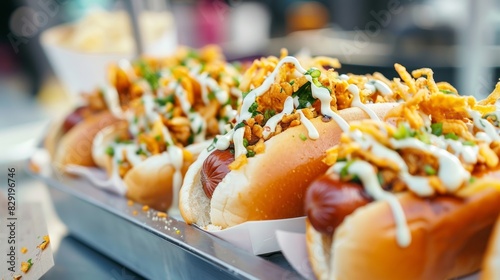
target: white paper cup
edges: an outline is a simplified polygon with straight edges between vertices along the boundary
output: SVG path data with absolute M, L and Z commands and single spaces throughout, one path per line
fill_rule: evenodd
M 127 53 L 106 53 L 86 52 L 73 49 L 63 46 L 60 43 L 65 36 L 68 36 L 72 26 L 67 24 L 54 27 L 44 31 L 41 37 L 41 44 L 56 75 L 61 81 L 71 95 L 78 95 L 82 93 L 92 91 L 107 84 L 107 69 L 109 65 L 122 59 L 126 59 L 130 60 L 134 58 L 133 52 Z M 174 26 L 171 26 L 160 39 L 146 47 L 145 54 L 155 56 L 164 56 L 173 53 L 177 47 L 177 38 Z

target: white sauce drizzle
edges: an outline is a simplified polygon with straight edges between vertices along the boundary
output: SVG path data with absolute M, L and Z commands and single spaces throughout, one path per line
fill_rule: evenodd
M 391 137 L 390 142 L 393 147 L 397 149 L 406 148 L 414 148 L 431 154 L 437 157 L 439 162 L 439 170 L 437 175 L 447 190 L 451 192 L 456 191 L 462 184 L 470 179 L 470 174 L 462 165 L 458 158 L 450 153 L 446 150 L 435 146 L 426 144 L 415 138 L 408 138 L 397 140 Z
M 478 147 L 464 145 L 459 141 L 451 139 L 444 139 L 444 136 L 431 136 L 431 140 L 438 146 L 429 145 L 415 138 L 407 138 L 399 140 L 392 138 L 389 140 L 391 145 L 394 149 L 409 148 L 418 149 L 436 156 L 439 162 L 439 170 L 437 175 L 448 192 L 454 192 L 470 179 L 470 174 L 462 165 L 457 156 L 461 156 L 466 163 L 473 163 L 477 162 L 478 152 Z M 358 160 L 349 165 L 348 172 L 351 174 L 356 174 L 361 180 L 365 188 L 370 195 L 377 200 L 384 200 L 389 203 L 396 221 L 396 225 L 398 244 L 403 247 L 408 246 L 411 240 L 402 208 L 395 196 L 388 192 L 383 191 L 381 187 L 372 165 L 364 161 Z M 420 196 L 424 197 L 433 195 L 435 191 L 430 185 L 429 178 L 421 176 L 413 176 L 408 171 L 408 167 L 402 157 L 395 151 L 381 144 L 369 135 L 364 135 L 360 130 L 354 130 L 348 134 L 352 139 L 360 145 L 362 149 L 371 151 L 375 156 L 385 159 L 396 164 L 400 169 L 398 175 L 407 185 L 411 191 Z M 339 162 L 330 168 L 329 173 L 332 170 L 339 173 L 346 164 L 346 162 Z M 449 146 L 455 153 L 455 156 L 446 150 Z
M 279 72 L 282 65 L 286 63 L 291 63 L 295 65 L 295 71 L 297 75 L 304 75 L 311 84 L 311 92 L 313 97 L 320 100 L 321 104 L 321 113 L 326 117 L 333 118 L 335 121 L 343 131 L 348 131 L 349 127 L 348 123 L 331 109 L 330 104 L 332 98 L 328 89 L 324 87 L 319 87 L 315 84 L 311 75 L 305 75 L 307 71 L 303 68 L 295 57 L 287 56 L 278 63 L 273 71 L 264 81 L 260 86 L 250 91 L 244 99 L 239 114 L 236 118 L 238 124 L 251 118 L 252 114 L 249 110 L 252 105 L 256 100 L 256 98 L 262 95 L 269 90 Z M 242 134 L 235 134 L 233 129 L 225 134 L 224 139 L 231 139 L 235 142 L 243 141 L 241 137 Z M 281 118 L 277 121 L 273 120 L 274 116 L 266 123 L 272 133 Z M 291 98 L 286 98 L 285 103 L 290 102 L 292 109 L 290 113 L 293 111 L 293 106 L 298 107 L 298 100 L 294 100 Z M 216 146 L 219 149 L 226 146 L 221 144 Z M 288 109 L 290 105 L 285 104 L 284 109 Z M 267 136 L 263 136 L 266 138 L 270 133 L 266 132 L 267 128 L 264 132 Z M 235 153 L 236 156 L 244 153 Z
M 380 92 L 383 96 L 388 96 L 393 94 L 392 90 L 390 89 L 388 85 L 379 80 L 373 80 L 372 82 L 375 87 L 379 93 Z
M 453 151 L 455 156 L 462 158 L 465 163 L 470 164 L 475 164 L 478 159 L 479 147 L 476 145 L 471 146 L 462 144 L 462 142 L 457 140 L 449 139 L 445 139 L 444 136 L 437 136 L 430 134 L 431 142 L 437 146 L 441 148 L 446 150 L 450 147 Z
M 370 94 L 372 94 L 376 92 L 377 90 L 375 86 L 371 83 L 367 82 L 369 83 L 365 83 L 364 86 L 364 88 L 369 91 L 370 91 Z
M 246 155 L 247 151 L 243 143 L 244 129 L 242 128 L 238 128 L 234 133 L 234 139 L 233 137 L 235 152 L 235 158 L 237 158 L 242 155 Z
M 371 119 L 375 120 L 380 121 L 379 117 L 377 116 L 375 112 L 362 103 L 360 97 L 359 89 L 356 85 L 352 84 L 350 84 L 347 88 L 347 90 L 353 94 L 353 100 L 351 104 L 351 105 L 359 108 L 366 112 L 370 117 Z
M 481 132 L 477 132 L 475 135 L 476 138 L 485 142 L 489 144 L 490 143 L 493 141 L 488 135 L 487 133 L 480 131 Z
M 216 148 L 220 150 L 226 150 L 230 145 L 230 141 L 232 138 L 234 133 L 234 129 L 231 129 L 225 134 L 224 135 L 216 136 L 217 139 Z
M 496 141 L 500 141 L 500 136 L 497 132 L 494 126 L 488 121 L 482 118 L 481 114 L 478 112 L 473 110 L 469 110 L 469 114 L 471 118 L 472 117 L 475 127 L 484 131 L 491 140 Z
M 399 246 L 406 247 L 411 243 L 411 234 L 409 230 L 404 212 L 400 203 L 395 195 L 382 189 L 379 183 L 373 166 L 367 162 L 359 160 L 352 163 L 348 168 L 348 173 L 357 175 L 362 182 L 364 187 L 368 194 L 376 200 L 386 201 L 389 205 L 393 213 L 396 225 L 396 237 Z M 333 170 L 338 174 L 345 166 L 347 162 L 339 162 L 332 166 Z
M 263 134 L 264 139 L 267 139 L 271 133 L 275 132 L 278 123 L 284 116 L 292 113 L 294 108 L 293 99 L 291 96 L 288 96 L 284 102 L 284 106 L 282 112 L 279 113 L 270 118 L 266 123 L 264 127 Z
M 315 140 L 319 138 L 319 133 L 310 120 L 306 117 L 302 111 L 303 110 L 298 110 L 298 111 L 300 115 L 300 119 L 301 123 L 305 126 L 308 132 L 308 137 L 311 139 Z
M 416 194 L 420 196 L 429 196 L 434 194 L 434 190 L 429 184 L 425 185 L 422 184 L 422 180 L 417 176 L 412 176 L 408 171 L 408 167 L 406 163 L 402 157 L 395 151 L 386 147 L 378 142 L 369 135 L 363 135 L 360 130 L 355 130 L 351 132 L 350 131 L 349 136 L 360 145 L 362 149 L 366 150 L 370 150 L 375 156 L 382 158 L 394 163 L 398 166 L 401 178 L 405 180 L 408 184 L 408 188 Z
M 182 86 L 176 82 L 171 83 L 171 88 L 175 88 L 175 94 L 181 105 L 181 108 L 188 117 L 190 121 L 191 130 L 193 131 L 194 135 L 194 142 L 202 142 L 206 137 L 206 123 L 202 116 L 197 112 L 192 110 L 192 106 L 188 99 Z
M 348 81 L 349 80 L 349 76 L 345 74 L 341 74 L 340 76 L 339 74 L 339 79 L 341 80 Z
M 119 95 L 115 87 L 110 86 L 106 86 L 102 91 L 103 97 L 107 107 L 111 112 L 114 116 L 119 117 L 119 118 L 123 116 L 123 111 L 121 108 L 119 99 Z

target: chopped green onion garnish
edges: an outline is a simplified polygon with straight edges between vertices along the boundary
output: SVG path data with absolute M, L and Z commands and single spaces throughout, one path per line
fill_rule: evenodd
M 268 120 L 273 116 L 276 114 L 274 110 L 270 109 L 267 109 L 264 113 L 264 123 L 268 122 L 266 121 Z
M 207 96 L 209 100 L 213 100 L 217 97 L 216 96 L 214 91 L 210 91 L 208 94 L 208 96 Z
M 412 136 L 412 132 L 408 126 L 403 123 L 400 123 L 398 126 L 396 131 L 392 138 L 394 138 L 398 140 L 406 138 Z
M 256 116 L 259 112 L 257 110 L 258 106 L 257 102 L 254 102 L 249 108 L 248 110 L 251 114 L 252 112 L 252 117 Z
M 446 139 L 458 140 L 460 138 L 454 133 L 448 133 L 444 136 L 445 138 Z
M 321 87 L 324 85 L 321 84 L 317 78 L 313 78 L 313 82 L 317 87 Z
M 174 95 L 169 95 L 165 97 L 160 97 L 155 99 L 155 101 L 158 105 L 163 106 L 164 106 L 168 103 L 174 103 L 175 99 Z
M 240 82 L 238 78 L 234 77 L 233 78 L 233 82 L 235 83 L 235 87 L 239 87 L 240 86 Z
M 339 176 L 340 174 L 341 179 L 345 179 L 349 174 L 348 168 L 349 170 L 350 165 L 356 161 L 352 160 L 350 161 L 348 161 L 341 170 Z
M 435 175 L 437 173 L 435 169 L 430 165 L 428 165 L 428 164 L 424 166 L 424 170 L 427 175 Z
M 255 152 L 251 150 L 248 150 L 247 155 L 245 156 L 250 157 L 251 157 L 255 156 Z
M 28 265 L 29 263 L 28 270 L 33 266 L 32 259 L 31 258 L 27 260 Z
M 245 138 L 243 138 L 243 143 L 244 147 L 247 147 L 248 145 L 249 144 L 247 139 Z
M 319 78 L 321 74 L 321 71 L 318 69 L 312 68 L 308 71 L 310 75 L 313 78 Z
M 440 123 L 435 123 L 431 124 L 432 135 L 433 134 L 435 135 L 438 136 L 442 135 L 443 125 L 443 123 L 439 122 Z
M 469 141 L 465 141 L 464 140 L 463 145 L 470 146 L 474 146 L 477 144 L 473 141 L 467 140 Z
M 106 154 L 112 157 L 114 156 L 114 148 L 110 146 L 111 147 L 107 147 L 105 151 Z
M 381 187 L 384 183 L 384 179 L 382 173 L 383 172 L 378 172 L 377 175 L 378 181 Z
M 431 143 L 430 139 L 428 134 L 424 133 L 417 133 L 417 139 L 418 139 L 424 143 L 429 144 Z
M 241 122 L 239 123 L 234 127 L 234 131 L 235 131 L 240 128 L 245 126 L 245 123 Z
M 440 89 L 440 93 L 441 92 L 445 94 L 456 94 L 456 93 L 450 90 Z
M 307 140 L 307 136 L 306 136 L 302 133 L 300 133 L 299 136 L 302 141 L 306 141 Z

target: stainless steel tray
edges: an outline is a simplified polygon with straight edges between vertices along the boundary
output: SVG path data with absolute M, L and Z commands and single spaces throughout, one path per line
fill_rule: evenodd
M 155 218 L 151 211 L 145 212 L 141 210 L 142 206 L 137 204 L 130 206 L 125 198 L 103 191 L 92 186 L 86 180 L 64 176 L 42 176 L 32 173 L 31 175 L 49 185 L 50 193 L 57 213 L 73 235 L 85 243 L 139 274 L 150 279 L 303 279 L 300 275 L 293 270 L 280 252 L 264 256 L 254 256 L 236 247 L 225 241 L 170 217 L 161 219 Z

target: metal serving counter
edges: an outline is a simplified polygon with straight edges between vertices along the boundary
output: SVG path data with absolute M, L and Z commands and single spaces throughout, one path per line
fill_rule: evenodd
M 255 256 L 235 247 L 227 242 L 173 218 L 159 218 L 153 210 L 143 211 L 141 204 L 130 205 L 126 199 L 93 187 L 85 180 L 63 176 L 54 176 L 44 177 L 37 174 L 31 174 L 50 186 L 49 191 L 57 213 L 72 235 L 81 241 L 140 275 L 150 279 L 279 279 L 301 279 L 301 276 L 292 269 L 281 253 L 276 253 L 264 256 Z

